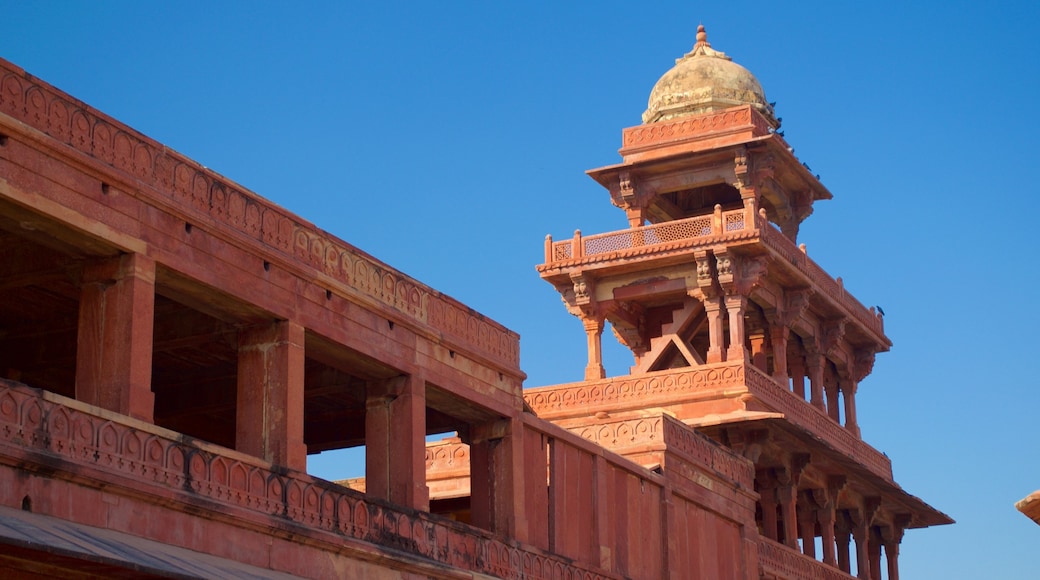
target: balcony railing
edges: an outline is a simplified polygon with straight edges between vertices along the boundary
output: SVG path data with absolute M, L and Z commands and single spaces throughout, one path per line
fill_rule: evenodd
M 873 473 L 889 481 L 893 479 L 891 460 L 840 425 L 825 413 L 798 396 L 752 365 L 746 365 L 745 380 L 751 394 L 784 415 L 788 421 L 813 433 L 825 440 L 838 450 L 865 466 Z
M 853 580 L 853 576 L 834 567 L 809 557 L 791 548 L 760 536 L 758 540 L 759 554 L 759 564 L 766 577 L 788 580 Z
M 583 237 L 579 230 L 571 240 L 553 242 L 550 236 L 546 239 L 545 266 L 580 258 L 605 257 L 609 254 L 643 248 L 647 250 L 661 248 L 671 244 L 686 242 L 691 246 L 700 245 L 707 247 L 724 237 L 739 232 L 754 232 L 765 246 L 801 272 L 811 283 L 818 293 L 834 300 L 861 324 L 879 336 L 884 337 L 883 319 L 867 308 L 853 296 L 846 292 L 840 279 L 834 279 L 789 239 L 773 227 L 760 215 L 751 220 L 744 209 L 723 211 L 717 206 L 713 213 L 674 221 Z
M 650 397 L 660 406 L 676 403 L 733 396 L 748 392 L 763 403 L 784 415 L 786 420 L 826 441 L 839 452 L 863 465 L 874 474 L 888 481 L 892 480 L 891 463 L 889 459 L 828 416 L 752 365 L 740 360 L 637 375 L 629 375 L 530 390 L 524 393 L 526 403 L 539 415 L 552 420 L 591 414 L 601 410 L 618 411 L 643 407 Z
M 576 258 L 600 255 L 618 251 L 654 246 L 679 241 L 694 240 L 752 228 L 746 218 L 744 209 L 724 211 L 717 207 L 714 214 L 698 216 L 684 219 L 584 237 L 578 231 L 572 240 L 553 242 L 549 239 L 547 245 L 546 264 Z

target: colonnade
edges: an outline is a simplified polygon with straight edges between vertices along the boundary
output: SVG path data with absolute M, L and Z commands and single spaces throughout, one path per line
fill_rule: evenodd
M 838 507 L 838 494 L 846 485 L 845 476 L 831 476 L 824 485 L 815 487 L 800 487 L 798 483 L 807 460 L 806 456 L 796 456 L 782 468 L 759 469 L 756 474 L 762 516 L 760 533 L 765 537 L 852 575 L 852 554 L 855 554 L 856 577 L 866 580 L 882 580 L 881 558 L 883 549 L 888 580 L 898 580 L 899 545 L 909 521 L 909 515 L 895 517 L 888 523 L 877 518 L 881 501 L 879 497 L 864 497 L 852 507 Z M 817 554 L 817 538 L 820 538 L 821 554 Z
M 152 388 L 152 363 L 154 344 L 156 261 L 142 254 L 128 254 L 92 262 L 83 268 L 77 330 L 75 399 L 150 423 L 155 423 L 155 398 Z M 306 472 L 308 451 L 304 439 L 305 409 L 305 327 L 295 320 L 276 320 L 268 322 L 241 326 L 237 332 L 237 379 L 235 403 L 235 449 L 276 465 Z M 364 417 L 366 495 L 422 511 L 429 511 L 429 495 L 425 474 L 425 448 L 428 384 L 421 367 L 399 369 L 399 376 L 365 382 Z M 471 447 L 472 516 L 474 525 L 523 539 L 522 510 L 523 494 L 513 488 L 523 460 L 522 425 L 518 419 L 502 417 L 467 423 L 466 443 Z

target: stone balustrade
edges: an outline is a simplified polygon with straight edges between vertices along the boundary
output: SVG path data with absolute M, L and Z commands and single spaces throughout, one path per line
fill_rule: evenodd
M 759 215 L 750 220 L 743 209 L 724 211 L 717 208 L 713 213 L 679 220 L 588 236 L 576 232 L 573 239 L 553 242 L 550 236 L 546 242 L 545 263 L 539 267 L 540 271 L 577 264 L 589 264 L 630 257 L 672 253 L 677 250 L 708 249 L 720 243 L 756 237 L 767 247 L 806 277 L 819 296 L 828 297 L 858 322 L 886 342 L 882 317 L 865 306 L 845 289 L 840 279 L 834 279 L 791 241 Z
M 578 231 L 572 240 L 552 242 L 551 237 L 547 240 L 546 265 L 577 258 L 611 258 L 630 251 L 650 248 L 677 243 L 688 245 L 706 245 L 718 242 L 720 237 L 730 233 L 750 230 L 744 209 L 725 211 L 717 208 L 714 214 L 705 215 L 584 237 Z
M 111 493 L 124 493 L 160 504 L 172 501 L 193 507 L 201 513 L 233 515 L 238 525 L 260 527 L 278 534 L 271 521 L 293 537 L 307 536 L 314 542 L 327 544 L 332 551 L 359 550 L 357 542 L 392 548 L 477 573 L 500 578 L 533 578 L 548 579 L 581 578 L 600 579 L 615 578 L 577 562 L 462 524 L 375 500 L 353 490 L 295 471 L 279 469 L 253 457 L 207 443 L 193 441 L 177 433 L 47 392 L 0 378 L 0 464 L 15 465 L 28 472 L 39 470 L 58 478 L 72 478 L 81 485 L 103 487 Z M 59 472 L 47 466 L 64 465 Z
M 823 411 L 813 406 L 752 365 L 747 365 L 745 372 L 745 378 L 748 390 L 753 396 L 775 410 L 782 413 L 789 422 L 813 433 L 843 453 L 865 466 L 873 473 L 889 481 L 893 480 L 891 461 L 881 453 L 837 423 Z
M 661 405 L 703 397 L 707 399 L 747 392 L 769 407 L 783 414 L 789 422 L 816 435 L 844 454 L 866 466 L 873 473 L 889 481 L 893 479 L 890 460 L 821 411 L 799 397 L 754 366 L 743 361 L 734 361 L 635 375 L 629 375 L 527 390 L 524 394 L 525 400 L 535 413 L 554 420 L 591 414 L 602 410 L 616 412 L 643 407 L 651 397 Z
M 762 578 L 781 580 L 850 580 L 854 577 L 834 567 L 804 555 L 798 551 L 759 535 L 758 542 L 759 564 L 762 571 Z
M 714 398 L 719 390 L 730 388 L 744 389 L 744 362 L 737 361 L 661 371 L 636 375 L 628 375 L 526 390 L 523 397 L 533 411 L 543 417 L 553 420 L 603 411 L 615 412 L 644 407 L 648 398 L 687 398 L 700 392 Z

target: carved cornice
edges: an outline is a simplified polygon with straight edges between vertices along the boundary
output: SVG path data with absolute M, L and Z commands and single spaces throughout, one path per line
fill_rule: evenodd
M 211 222 L 239 234 L 288 259 L 329 277 L 358 295 L 399 312 L 403 318 L 421 326 L 428 325 L 477 351 L 515 367 L 519 364 L 519 335 L 373 258 L 208 169 L 19 70 L 0 59 L 0 112 L 42 133 L 121 174 L 141 200 L 162 207 L 173 206 L 197 224 Z

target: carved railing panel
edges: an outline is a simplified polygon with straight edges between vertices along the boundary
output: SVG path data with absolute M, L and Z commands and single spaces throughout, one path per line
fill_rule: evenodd
M 535 413 L 547 417 L 553 417 L 569 410 L 579 410 L 582 414 L 605 406 L 615 410 L 644 405 L 649 397 L 681 393 L 704 392 L 729 387 L 744 385 L 744 363 L 739 361 L 732 363 L 724 363 L 676 369 L 637 375 L 629 375 L 529 390 L 524 392 L 525 400 Z
M 553 242 L 546 258 L 547 264 L 575 258 L 579 253 L 581 257 L 592 257 L 640 249 L 650 251 L 681 242 L 699 245 L 719 242 L 720 236 L 753 229 L 747 227 L 744 209 L 722 212 L 717 216 L 713 214 L 702 215 L 683 219 L 583 237 L 577 237 L 565 241 Z
M 780 232 L 771 227 L 761 227 L 761 239 L 764 244 L 778 254 L 787 262 L 795 266 L 810 279 L 819 294 L 829 296 L 839 303 L 845 310 L 864 326 L 880 336 L 884 336 L 883 320 L 879 315 L 874 314 L 852 295 L 846 292 L 843 285 L 833 278 L 821 267 L 795 246 L 793 242 Z
M 889 481 L 893 479 L 891 461 L 881 453 L 851 433 L 832 419 L 824 412 L 808 403 L 752 365 L 748 365 L 746 372 L 747 385 L 751 394 L 770 407 L 783 414 L 788 421 L 817 435 L 848 456 L 865 466 L 873 473 Z
M 419 512 L 406 511 L 337 485 L 297 472 L 273 471 L 269 465 L 233 451 L 206 444 L 193 445 L 180 440 L 175 433 L 136 422 L 131 426 L 116 418 L 94 415 L 86 405 L 0 378 L 0 462 L 16 462 L 29 469 L 34 453 L 39 461 L 63 459 L 82 468 L 74 470 L 76 479 L 91 479 L 114 490 L 121 485 L 134 488 L 137 497 L 155 487 L 158 496 L 167 502 L 170 493 L 178 494 L 201 510 L 200 500 L 211 501 L 216 512 L 228 509 L 220 506 L 233 506 L 264 517 L 275 516 L 310 528 L 413 553 L 455 567 L 496 577 L 554 579 L 576 578 L 605 579 L 614 577 L 537 549 L 498 538 L 482 530 Z M 64 472 L 50 470 L 52 477 L 62 477 Z
M 191 221 L 200 224 L 210 220 L 240 233 L 327 276 L 367 298 L 391 308 L 418 324 L 431 326 L 479 352 L 514 366 L 519 364 L 519 335 L 407 276 L 208 169 L 21 71 L 6 61 L 0 60 L 0 112 L 17 120 L 124 174 L 129 182 L 138 184 L 133 193 L 143 199 L 175 204 L 179 211 L 195 215 Z
M 759 535 L 758 543 L 759 553 L 759 564 L 764 574 L 768 577 L 786 580 L 851 580 L 855 577 L 834 567 L 809 557 L 793 549 Z

